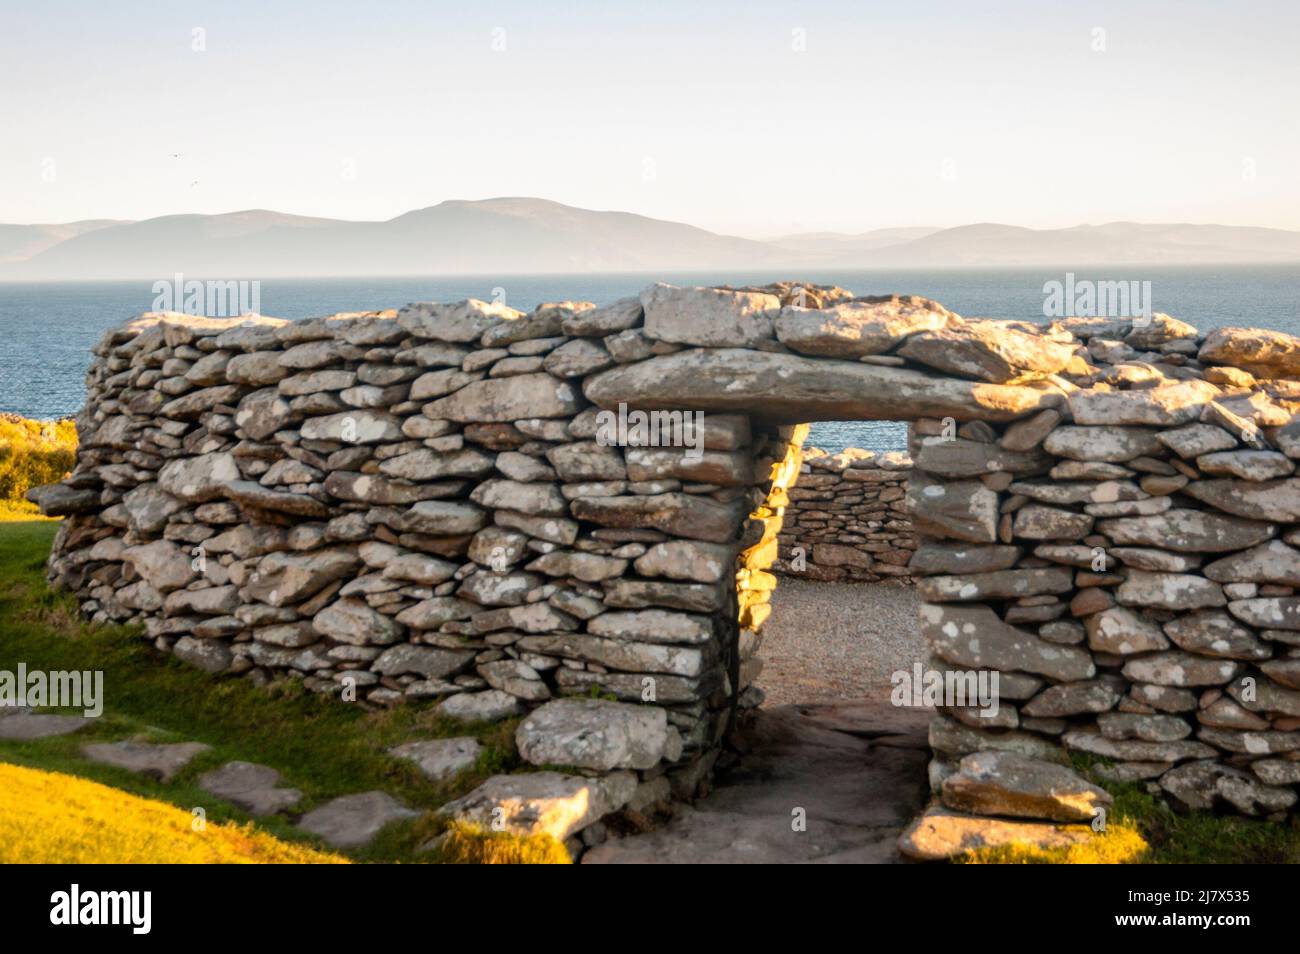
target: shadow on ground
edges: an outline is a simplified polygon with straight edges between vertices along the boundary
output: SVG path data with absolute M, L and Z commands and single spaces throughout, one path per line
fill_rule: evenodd
M 931 714 L 928 710 L 894 708 L 886 702 L 847 701 L 827 704 L 783 706 L 746 712 L 730 741 L 738 756 L 731 767 L 718 773 L 713 793 L 691 806 L 682 806 L 668 824 L 648 833 L 611 839 L 583 855 L 583 863 L 888 863 L 902 861 L 895 844 L 904 827 L 922 810 L 928 796 L 926 730 Z

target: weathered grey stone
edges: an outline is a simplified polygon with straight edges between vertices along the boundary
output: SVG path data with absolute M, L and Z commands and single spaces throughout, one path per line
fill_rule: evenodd
M 236 480 L 224 485 L 224 495 L 242 506 L 288 514 L 300 517 L 328 517 L 330 513 L 329 507 L 310 495 L 275 490 L 251 481 Z
M 357 409 L 341 413 L 311 418 L 303 422 L 300 429 L 302 437 L 307 440 L 338 441 L 351 444 L 365 444 L 401 441 L 402 437 L 400 421 L 389 413 L 372 410 Z
M 1079 390 L 1071 394 L 1069 404 L 1075 423 L 1082 425 L 1145 425 L 1171 427 L 1198 421 L 1207 402 L 1219 395 L 1219 388 L 1203 380 L 1189 380 L 1157 387 L 1126 391 Z
M 1236 437 L 1219 427 L 1213 425 L 1200 423 L 1193 423 L 1171 430 L 1163 430 L 1157 435 L 1157 439 L 1183 459 L 1190 459 L 1236 447 L 1238 442 Z
M 671 737 L 676 733 L 668 727 L 665 709 L 655 706 L 644 706 L 594 699 L 561 699 L 548 702 L 531 713 L 516 730 L 516 744 L 521 756 L 534 765 L 570 765 L 602 772 L 623 768 L 650 769 L 669 753 Z
M 961 666 L 1024 671 L 1064 681 L 1092 678 L 1095 670 L 1090 654 L 1077 648 L 1051 644 L 1001 621 L 990 607 L 979 605 L 943 605 L 923 604 L 920 613 L 923 634 L 936 654 L 950 663 Z
M 192 742 L 161 744 L 131 741 L 89 744 L 82 746 L 81 751 L 85 757 L 95 762 L 121 768 L 168 783 L 198 755 L 209 750 L 210 746 L 202 743 Z
M 565 343 L 547 355 L 543 363 L 544 370 L 557 377 L 568 378 L 588 375 L 612 366 L 615 362 L 605 347 L 599 342 L 583 338 L 579 338 Z
M 1067 748 L 1106 758 L 1125 761 L 1165 762 L 1174 763 L 1194 759 L 1212 758 L 1217 754 L 1213 748 L 1203 743 L 1188 739 L 1165 742 L 1154 742 L 1142 740 L 1119 740 L 1107 738 L 1094 730 L 1071 730 L 1062 735 L 1062 741 Z
M 268 554 L 259 561 L 245 588 L 247 596 L 275 606 L 284 606 L 309 598 L 334 581 L 347 577 L 360 566 L 361 561 L 353 550 L 337 548 L 302 554 L 276 552 Z
M 659 494 L 580 499 L 572 501 L 570 507 L 573 517 L 613 528 L 642 528 L 658 530 L 690 539 L 719 543 L 728 542 L 736 535 L 741 514 L 733 504 L 722 503 L 691 494 L 665 493 Z
M 1021 547 L 1006 545 L 974 545 L 959 543 L 949 543 L 927 539 L 922 541 L 909 562 L 909 568 L 919 573 L 929 574 L 950 573 L 955 574 L 992 572 L 1009 568 L 1015 565 L 1023 551 Z
M 507 321 L 517 321 L 524 317 L 523 313 L 497 302 L 489 303 L 474 298 L 454 303 L 423 302 L 410 304 L 400 310 L 396 320 L 401 327 L 414 336 L 435 339 L 443 342 L 468 343 L 477 341 L 487 330 Z
M 1279 759 L 1259 759 L 1251 763 L 1250 768 L 1260 780 L 1269 785 L 1282 786 L 1300 784 L 1300 761 L 1295 761 Z
M 1062 509 L 1035 504 L 1028 504 L 1015 511 L 1012 533 L 1018 538 L 1038 540 L 1078 539 L 1088 534 L 1093 527 L 1094 517 Z
M 569 506 L 556 486 L 552 484 L 524 483 L 497 478 L 493 478 L 479 483 L 471 495 L 471 499 L 485 507 L 540 516 L 562 516 L 568 512 Z M 576 504 L 583 501 L 575 501 L 574 515 L 581 517 L 576 508 Z
M 721 610 L 724 603 L 724 593 L 720 586 L 700 583 L 669 583 L 651 580 L 640 580 L 624 578 L 605 581 L 603 601 L 606 606 L 614 608 L 642 608 L 654 606 L 704 613 L 709 613 Z
M 645 313 L 644 332 L 650 338 L 674 343 L 708 347 L 750 347 L 773 337 L 773 319 L 780 306 L 780 300 L 774 295 L 758 292 L 746 292 L 712 288 L 681 288 L 659 283 L 644 290 L 639 297 Z
M 1226 605 L 1227 600 L 1218 584 L 1193 574 L 1158 573 L 1134 569 L 1129 569 L 1125 580 L 1116 591 L 1116 597 L 1120 603 L 1131 606 L 1146 606 L 1172 610 L 1185 610 Z
M 953 417 L 957 420 L 1009 420 L 1059 402 L 1059 395 L 1029 387 L 981 383 L 938 377 L 915 370 L 731 348 L 687 350 L 603 371 L 584 380 L 585 396 L 600 407 L 617 409 L 620 402 L 634 409 L 745 412 L 778 422 L 799 423 L 808 420 L 897 419 Z
M 1227 608 L 1229 612 L 1238 619 L 1252 626 L 1271 629 L 1295 631 L 1300 629 L 1300 597 L 1258 597 L 1228 602 Z
M 1257 328 L 1222 327 L 1213 330 L 1208 334 L 1198 353 L 1198 360 L 1205 364 L 1225 365 L 1243 369 L 1262 377 L 1293 377 L 1300 373 L 1300 338 L 1282 332 Z
M 690 678 L 699 677 L 705 673 L 706 658 L 703 651 L 696 647 L 633 642 L 575 633 L 552 633 L 545 635 L 528 636 L 519 640 L 518 645 L 521 650 L 582 660 L 620 671 L 642 673 L 660 673 Z
M 1098 727 L 1104 737 L 1116 740 L 1136 739 L 1154 742 L 1177 741 L 1188 737 L 1192 730 L 1187 721 L 1176 716 L 1112 711 L 1099 714 L 1097 721 Z
M 406 807 L 386 792 L 371 791 L 337 798 L 305 814 L 298 825 L 301 829 L 317 836 L 334 846 L 348 848 L 368 844 L 387 825 L 416 817 L 420 814 Z
M 1266 543 L 1228 556 L 1208 564 L 1202 571 L 1207 578 L 1222 583 L 1240 582 L 1269 583 L 1293 586 L 1300 585 L 1300 552 L 1277 540 L 1271 540 Z
M 1159 548 L 1187 552 L 1220 552 L 1245 549 L 1263 542 L 1273 536 L 1276 528 L 1271 524 L 1250 521 L 1208 512 L 1177 508 L 1153 516 L 1099 520 L 1096 529 L 1117 544 Z
M 607 612 L 591 620 L 587 630 L 593 635 L 625 640 L 652 643 L 707 643 L 712 637 L 712 627 L 708 617 L 657 609 L 646 609 L 637 611 Z
M 677 580 L 690 580 L 705 583 L 713 583 L 721 580 L 732 571 L 735 558 L 735 549 L 729 546 L 696 541 L 674 540 L 652 545 L 644 554 L 636 559 L 634 564 L 637 574 L 649 577 L 661 576 Z
M 230 650 L 222 641 L 211 639 L 199 639 L 186 635 L 177 640 L 172 649 L 174 656 L 190 665 L 210 673 L 219 673 L 229 669 L 233 661 L 233 656 Z
M 948 808 L 980 814 L 1067 821 L 1091 821 L 1099 811 L 1113 804 L 1113 798 L 1102 789 L 1085 781 L 1065 766 L 1006 752 L 976 752 L 962 758 L 959 770 L 944 781 L 941 798 Z
M 379 465 L 380 472 L 390 477 L 416 481 L 444 480 L 448 478 L 467 477 L 479 477 L 490 472 L 493 467 L 493 458 L 469 447 L 450 452 L 439 452 L 426 447 L 382 461 Z
M 906 494 L 907 508 L 912 515 L 915 528 L 921 532 L 977 543 L 993 543 L 997 542 L 998 495 L 979 481 L 935 481 L 918 472 L 913 474 L 908 483 Z
M 1123 655 L 1167 649 L 1170 644 L 1157 623 L 1122 606 L 1115 606 L 1086 618 L 1085 623 L 1089 647 L 1097 651 Z
M 1141 456 L 1158 455 L 1161 447 L 1154 431 L 1139 427 L 1097 426 L 1069 426 L 1058 427 L 1047 436 L 1043 443 L 1044 449 L 1057 456 L 1083 461 L 1122 463 Z
M 1123 667 L 1123 675 L 1133 681 L 1168 686 L 1185 687 L 1225 685 L 1241 673 L 1241 664 L 1229 660 L 1205 658 L 1173 650 L 1128 660 Z
M 628 772 L 618 772 L 599 778 L 565 775 L 555 772 L 536 772 L 527 774 L 493 776 L 466 796 L 448 803 L 438 810 L 439 817 L 466 822 L 491 830 L 502 830 L 521 836 L 548 834 L 562 841 L 596 822 L 602 817 L 623 807 L 636 789 L 636 775 Z
M 639 297 L 628 297 L 600 307 L 564 314 L 561 318 L 561 329 L 565 335 L 584 337 L 602 337 L 639 326 L 643 320 L 643 308 Z
M 1288 476 L 1294 472 L 1294 465 L 1288 457 L 1275 451 L 1249 450 L 1230 451 L 1205 454 L 1196 459 L 1196 466 L 1205 473 L 1234 476 L 1247 481 L 1259 482 Z
M 125 549 L 122 555 L 123 560 L 131 564 L 140 577 L 162 594 L 185 587 L 199 576 L 189 553 L 169 541 L 160 540 Z
M 479 665 L 476 669 L 477 673 L 484 678 L 491 687 L 508 693 L 513 696 L 527 701 L 538 702 L 545 701 L 551 697 L 550 690 L 537 671 L 523 661 L 514 659 L 503 659 Z
M 414 504 L 404 515 L 401 530 L 438 535 L 455 535 L 472 533 L 482 528 L 486 523 L 487 515 L 484 509 L 462 501 L 422 501 Z
M 727 487 L 736 486 L 749 486 L 753 479 L 753 468 L 751 456 L 743 451 L 714 451 L 700 450 L 688 451 L 676 448 L 629 447 L 626 451 L 627 477 L 634 481 L 648 481 L 672 478 Z
M 294 808 L 301 800 L 302 794 L 298 789 L 280 787 L 281 774 L 273 768 L 243 761 L 232 761 L 218 769 L 201 775 L 198 780 L 199 788 L 226 800 L 252 815 L 267 816 Z
M 423 409 L 426 416 L 464 423 L 504 422 L 533 417 L 542 418 L 570 417 L 579 411 L 578 398 L 573 386 L 546 373 L 533 373 L 501 378 L 490 378 L 469 384 L 452 394 L 432 402 Z
M 1004 323 L 988 321 L 964 321 L 941 329 L 920 332 L 909 337 L 897 351 L 900 356 L 951 374 L 997 383 L 1010 381 L 1027 371 L 1050 373 L 1062 371 L 1073 356 L 1073 348 L 1067 344 L 1017 330 Z
M 957 317 L 936 302 L 914 296 L 876 296 L 875 297 L 836 303 L 820 309 L 789 306 L 782 309 L 775 322 L 775 332 L 780 342 L 798 353 L 818 356 L 848 358 L 887 353 L 913 333 L 943 328 Z
M 1024 715 L 1036 717 L 1055 718 L 1090 713 L 1104 712 L 1113 708 L 1120 700 L 1122 692 L 1114 679 L 1101 679 L 1062 683 L 1048 687 L 1020 708 Z
M 221 498 L 230 483 L 242 479 L 234 457 L 230 454 L 221 452 L 174 460 L 164 465 L 159 474 L 158 487 L 172 496 L 188 502 L 203 502 Z
M 937 476 L 945 478 L 961 478 L 1001 472 L 1016 473 L 1043 472 L 1050 466 L 1050 458 L 1038 452 L 1013 452 L 994 443 L 951 438 L 922 438 L 920 449 L 915 459 L 916 466 Z
M 1252 631 L 1221 610 L 1201 610 L 1182 614 L 1164 625 L 1164 632 L 1183 650 L 1202 655 L 1235 659 L 1267 659 L 1271 654 L 1270 649 L 1254 635 Z
M 898 847 L 903 854 L 921 861 L 942 861 L 979 849 L 1009 846 L 1045 849 L 1062 848 L 1086 842 L 1092 835 L 1090 828 L 1039 822 L 1008 821 L 1001 819 L 967 815 L 934 805 L 925 811 L 900 837 Z
M 1262 815 L 1284 810 L 1294 805 L 1297 797 L 1293 789 L 1264 787 L 1243 770 L 1206 761 L 1190 763 L 1172 770 L 1161 777 L 1159 785 L 1174 801 L 1186 809 L 1208 811 L 1220 801 L 1225 801 L 1238 811 L 1250 815 Z
M 1224 512 L 1248 519 L 1284 522 L 1300 521 L 1300 478 L 1287 478 L 1278 480 L 1248 481 L 1224 479 L 1193 481 L 1184 488 L 1184 493 Z
M 975 601 L 1071 592 L 1074 588 L 1073 573 L 1066 568 L 1014 569 L 956 576 L 930 576 L 917 582 L 917 593 L 920 598 L 928 602 Z
M 454 738 L 412 741 L 395 746 L 388 751 L 396 757 L 414 762 L 423 774 L 432 781 L 439 783 L 450 781 L 465 770 L 475 765 L 484 749 L 480 742 L 471 736 Z
M 586 481 L 623 480 L 627 475 L 623 453 L 619 448 L 592 441 L 566 444 L 549 449 L 546 456 L 561 478 L 567 481 Z
M 402 627 L 390 618 L 372 609 L 360 600 L 345 597 L 316 613 L 312 621 L 313 628 L 320 634 L 351 645 L 387 645 L 395 642 L 402 637 Z
M 524 710 L 518 698 L 500 690 L 490 689 L 484 691 L 465 693 L 454 695 L 440 703 L 436 709 L 438 714 L 462 723 L 495 722 L 521 714 Z
M 458 672 L 467 667 L 474 658 L 474 652 L 401 644 L 386 649 L 370 666 L 371 670 L 382 675 L 416 674 L 428 679 L 442 678 Z

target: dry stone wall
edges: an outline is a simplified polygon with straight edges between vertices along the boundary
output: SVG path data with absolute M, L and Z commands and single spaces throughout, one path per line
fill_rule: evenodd
M 780 537 L 780 559 L 772 568 L 776 574 L 818 581 L 912 583 L 914 578 L 908 565 L 918 545 L 906 506 L 906 487 L 912 464 L 910 456 L 896 452 L 880 454 L 853 447 L 832 455 L 816 448 L 807 448 L 797 485 L 790 489 Z
M 1163 314 L 1145 323 L 1077 319 L 1049 325 L 965 320 L 932 301 L 786 284 L 744 290 L 659 286 L 605 307 L 561 301 L 525 314 L 476 300 L 290 322 L 147 315 L 107 334 L 94 351 L 75 473 L 33 495 L 48 513 L 64 515 L 49 571 L 94 620 L 139 624 L 156 646 L 213 673 L 299 678 L 309 689 L 378 706 L 420 701 L 466 721 L 523 716 L 515 741 L 527 762 L 571 768 L 494 779 L 445 811 L 475 821 L 506 805 L 508 825 L 530 831 L 547 799 L 585 806 L 555 830 L 565 838 L 609 812 L 698 792 L 754 676 L 790 494 L 825 477 L 853 484 L 857 468 L 802 467 L 803 420 L 911 420 L 912 466 L 904 494 L 920 544 L 905 569 L 924 578 L 922 622 L 938 669 L 998 669 L 1003 700 L 996 720 L 946 705 L 932 732 L 934 786 L 963 793 L 991 782 L 959 759 L 993 751 L 1059 760 L 1062 748 L 1110 759 L 1115 776 L 1152 780 L 1184 804 L 1270 814 L 1292 808 L 1300 775 L 1300 489 L 1291 459 L 1300 456 L 1300 341 L 1263 332 L 1220 330 L 1207 337 Z M 636 446 L 641 412 L 705 412 L 686 446 Z M 689 429 L 693 414 L 666 419 Z

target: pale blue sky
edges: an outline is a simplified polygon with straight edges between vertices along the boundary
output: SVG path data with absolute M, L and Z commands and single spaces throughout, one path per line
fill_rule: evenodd
M 584 207 L 627 210 L 744 235 L 993 221 L 1044 227 L 1113 220 L 1202 221 L 1300 228 L 1299 5 L 1293 2 L 703 2 L 245 2 L 0 0 L 0 222 L 45 222 L 265 207 L 308 215 L 380 219 L 451 198 L 536 195 Z M 194 29 L 205 30 L 206 51 L 192 50 Z M 1104 29 L 1105 52 L 1093 51 L 1097 27 Z

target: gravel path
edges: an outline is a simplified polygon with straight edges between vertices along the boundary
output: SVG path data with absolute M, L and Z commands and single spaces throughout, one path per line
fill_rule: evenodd
M 870 697 L 888 699 L 891 673 L 927 659 L 926 647 L 919 632 L 917 599 L 914 587 L 891 584 L 853 584 L 810 582 L 782 577 L 773 596 L 773 612 L 765 624 L 759 656 L 765 663 L 756 683 L 766 694 L 766 706 Z

